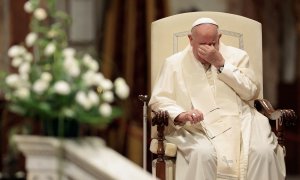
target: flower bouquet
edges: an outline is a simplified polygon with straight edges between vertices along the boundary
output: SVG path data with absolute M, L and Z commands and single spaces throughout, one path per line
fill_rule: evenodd
M 23 116 L 35 118 L 50 122 L 56 120 L 62 126 L 66 125 L 66 121 L 74 121 L 80 123 L 88 123 L 105 125 L 115 118 L 121 116 L 122 112 L 117 102 L 128 97 L 129 93 L 129 87 L 121 76 L 112 81 L 108 79 L 99 71 L 100 67 L 98 61 L 94 59 L 91 55 L 83 53 L 79 54 L 75 49 L 68 47 L 68 43 L 66 31 L 71 21 L 68 15 L 62 12 L 56 10 L 56 0 L 43 1 L 43 5 L 39 0 L 30 0 L 25 3 L 24 8 L 26 12 L 32 14 L 30 26 L 31 31 L 26 37 L 23 43 L 15 45 L 9 48 L 8 55 L 11 60 L 11 66 L 16 70 L 6 75 L 5 78 L 3 91 L 10 110 Z

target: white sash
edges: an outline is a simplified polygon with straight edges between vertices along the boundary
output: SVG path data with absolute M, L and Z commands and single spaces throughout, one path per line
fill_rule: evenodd
M 240 120 L 237 111 L 237 104 L 231 104 L 236 107 L 234 112 L 228 112 L 223 108 L 219 108 L 216 103 L 216 100 L 208 82 L 203 66 L 195 61 L 191 53 L 189 53 L 189 48 L 190 47 L 186 48 L 184 53 L 186 53 L 183 57 L 182 65 L 183 69 L 182 70 L 185 81 L 192 104 L 195 109 L 198 109 L 204 113 L 204 119 L 201 123 L 197 125 L 193 125 L 195 128 L 204 129 L 207 135 L 210 139 L 214 145 L 217 153 L 217 169 L 218 179 L 238 179 L 239 175 L 239 168 L 240 146 Z M 217 90 L 221 87 L 217 86 L 221 83 L 216 83 L 215 85 Z M 237 97 L 227 97 L 230 98 L 235 98 Z M 232 94 L 227 95 L 232 96 Z

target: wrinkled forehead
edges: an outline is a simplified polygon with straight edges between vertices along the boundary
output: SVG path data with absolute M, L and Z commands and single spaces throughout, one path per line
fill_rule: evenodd
M 198 25 L 194 27 L 193 27 L 191 32 L 193 37 L 196 38 L 194 37 L 203 38 L 208 38 L 213 39 L 217 38 L 219 33 L 218 32 L 218 27 L 216 25 L 210 24 L 200 24 L 202 25 Z

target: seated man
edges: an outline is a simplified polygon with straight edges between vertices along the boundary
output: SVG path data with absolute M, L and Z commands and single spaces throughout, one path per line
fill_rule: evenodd
M 166 132 L 166 139 L 178 146 L 178 150 L 183 156 L 187 165 L 184 175 L 186 180 L 199 179 L 230 179 L 277 180 L 285 178 L 285 168 L 283 152 L 277 142 L 277 138 L 272 132 L 267 118 L 262 115 L 249 105 L 249 101 L 257 98 L 259 91 L 259 84 L 253 72 L 249 67 L 249 57 L 245 51 L 233 47 L 227 46 L 220 41 L 221 35 L 218 29 L 218 24 L 210 18 L 201 18 L 193 22 L 189 36 L 190 44 L 182 51 L 167 58 L 159 77 L 154 87 L 149 104 L 154 111 L 165 110 L 170 114 L 170 122 Z M 177 168 L 176 172 L 182 170 Z

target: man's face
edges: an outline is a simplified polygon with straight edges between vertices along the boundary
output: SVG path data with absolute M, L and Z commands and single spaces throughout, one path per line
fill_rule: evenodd
M 221 36 L 218 32 L 217 26 L 216 26 L 212 24 L 203 24 L 197 26 L 192 29 L 191 35 L 189 35 L 190 44 L 191 44 L 193 51 L 194 56 L 200 61 L 200 62 L 205 63 L 205 61 L 199 57 L 198 52 L 199 54 L 199 47 L 207 45 L 208 46 L 212 46 L 216 49 L 219 50 L 219 40 Z

